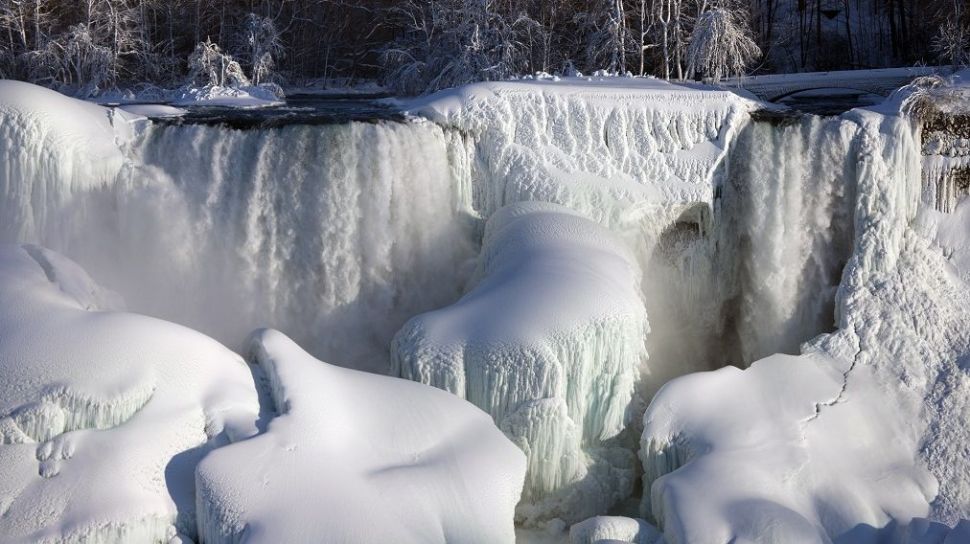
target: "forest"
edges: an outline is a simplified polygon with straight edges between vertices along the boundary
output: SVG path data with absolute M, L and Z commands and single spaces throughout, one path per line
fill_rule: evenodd
M 376 83 L 400 94 L 417 94 L 478 80 L 502 79 L 541 72 L 568 75 L 598 71 L 679 79 L 721 78 L 733 74 L 781 73 L 927 64 L 963 64 L 967 59 L 970 34 L 966 0 L 258 0 L 0 0 L 0 77 L 31 81 L 77 95 L 93 95 L 112 89 L 144 89 L 185 85 L 274 84 L 337 86 Z

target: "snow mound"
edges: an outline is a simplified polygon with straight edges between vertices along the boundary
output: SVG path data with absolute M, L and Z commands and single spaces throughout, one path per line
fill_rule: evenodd
M 120 307 L 116 296 L 98 287 L 74 262 L 37 246 L 0 246 L 0 398 L 0 531 L 5 542 L 66 541 L 166 541 L 177 534 L 194 535 L 194 467 L 210 448 L 253 433 L 258 406 L 251 374 L 240 358 L 214 341 L 191 330 L 156 319 L 111 310 Z
M 272 87 L 250 86 L 233 87 L 207 86 L 205 87 L 190 87 L 178 89 L 172 93 L 170 104 L 174 106 L 210 106 L 233 107 L 247 107 L 251 108 L 281 105 L 285 103 L 276 93 L 276 89 Z
M 659 544 L 663 542 L 661 533 L 654 527 L 642 519 L 638 519 L 615 516 L 598 516 L 576 524 L 571 527 L 569 532 L 570 544 L 604 544 L 608 542 L 620 542 L 638 544 Z
M 549 203 L 519 203 L 496 212 L 487 224 L 477 285 L 455 305 L 414 318 L 396 335 L 392 344 L 392 373 L 452 392 L 485 410 L 526 455 L 530 464 L 518 517 L 528 523 L 557 517 L 575 522 L 605 510 L 631 493 L 635 476 L 632 451 L 626 432 L 640 366 L 645 360 L 646 313 L 638 290 L 638 267 L 621 239 L 575 212 Z
M 524 457 L 481 411 L 450 395 L 416 383 L 335 367 L 315 359 L 281 333 L 266 329 L 253 338 L 253 356 L 269 378 L 273 400 L 279 414 L 263 435 L 211 452 L 198 467 L 200 533 L 204 542 L 305 542 L 324 538 L 328 542 L 382 542 L 426 544 L 452 542 L 489 544 L 514 541 L 513 510 L 520 493 L 525 466 Z

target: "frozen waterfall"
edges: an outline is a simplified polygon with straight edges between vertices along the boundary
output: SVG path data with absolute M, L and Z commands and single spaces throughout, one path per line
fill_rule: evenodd
M 271 325 L 285 331 L 318 356 L 343 365 L 384 372 L 391 335 L 412 315 L 448 304 L 459 297 L 477 249 L 476 221 L 465 209 L 462 185 L 449 161 L 449 133 L 431 123 L 418 120 L 407 123 L 355 123 L 321 126 L 291 126 L 266 130 L 235 130 L 219 126 L 145 124 L 123 143 L 126 160 L 85 165 L 86 141 L 59 141 L 55 152 L 34 148 L 27 130 L 6 135 L 14 141 L 25 141 L 23 148 L 5 148 L 0 182 L 5 187 L 3 209 L 18 210 L 0 218 L 0 240 L 38 243 L 71 256 L 100 281 L 122 294 L 131 309 L 177 321 L 216 337 L 231 346 L 238 346 L 253 328 Z M 89 180 L 87 185 L 70 181 L 74 178 Z

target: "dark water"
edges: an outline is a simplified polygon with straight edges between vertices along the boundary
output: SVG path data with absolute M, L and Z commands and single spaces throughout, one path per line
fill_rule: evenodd
M 802 112 L 825 116 L 839 115 L 854 108 L 865 107 L 880 103 L 885 97 L 863 92 L 855 93 L 846 93 L 841 91 L 830 94 L 797 94 L 781 99 L 778 103 Z
M 319 125 L 340 124 L 355 121 L 364 122 L 393 121 L 403 121 L 404 116 L 398 108 L 390 104 L 379 96 L 344 96 L 295 95 L 287 97 L 284 105 L 258 108 L 248 108 L 213 106 L 193 106 L 185 107 L 188 113 L 178 117 L 167 117 L 154 119 L 157 123 L 178 125 L 193 124 L 218 125 L 245 130 L 272 128 L 295 124 L 306 125 Z

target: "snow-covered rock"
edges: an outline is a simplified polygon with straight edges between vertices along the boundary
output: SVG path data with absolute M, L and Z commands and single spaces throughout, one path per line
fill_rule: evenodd
M 155 542 L 195 534 L 194 471 L 196 463 L 211 448 L 254 433 L 259 408 L 251 374 L 241 358 L 205 336 L 171 323 L 119 311 L 118 296 L 97 286 L 84 271 L 68 259 L 38 246 L 0 246 L 0 509 L 0 540 L 6 542 L 77 541 Z
M 659 544 L 663 542 L 661 533 L 654 527 L 644 520 L 617 516 L 597 516 L 576 524 L 571 527 L 569 532 L 570 544 L 603 544 L 607 542 L 620 542 L 638 544 Z
M 264 434 L 211 452 L 198 467 L 199 530 L 204 543 L 237 542 L 268 543 L 322 541 L 334 543 L 392 542 L 401 544 L 464 543 L 498 544 L 514 542 L 513 511 L 521 490 L 526 463 L 523 454 L 501 434 L 485 413 L 451 395 L 417 383 L 340 368 L 316 360 L 280 332 L 267 330 L 253 336 L 253 357 L 266 374 L 278 415 Z
M 572 210 L 550 203 L 519 203 L 495 212 L 487 226 L 477 285 L 454 305 L 413 318 L 394 338 L 392 349 L 392 373 L 450 391 L 487 411 L 503 431 L 525 452 L 530 465 L 518 516 L 527 523 L 556 517 L 575 522 L 600 512 L 631 493 L 636 473 L 626 429 L 635 403 L 635 384 L 645 359 L 646 314 L 640 298 L 636 262 L 620 238 Z

